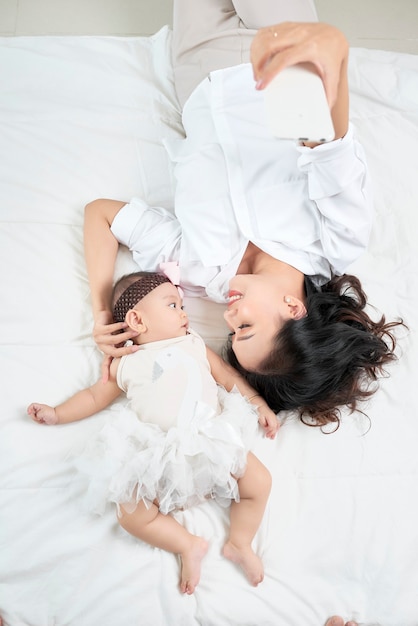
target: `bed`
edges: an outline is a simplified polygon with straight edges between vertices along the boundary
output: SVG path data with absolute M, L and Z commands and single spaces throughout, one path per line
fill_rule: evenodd
M 175 514 L 189 529 L 210 539 L 210 550 L 203 563 L 202 578 L 194 596 L 182 596 L 178 590 L 178 558 L 139 542 L 119 527 L 112 507 L 99 517 L 82 510 L 73 459 L 88 439 L 121 409 L 122 400 L 88 420 L 59 427 L 43 427 L 29 420 L 25 408 L 33 401 L 55 404 L 98 379 L 102 357 L 93 343 L 89 289 L 83 255 L 83 205 L 100 196 L 127 200 L 137 194 L 152 204 L 172 208 L 174 179 L 163 140 L 182 135 L 181 119 L 173 85 L 170 55 L 171 31 L 166 26 L 153 36 L 125 38 L 98 36 L 0 38 L 0 265 L 2 272 L 0 319 L 1 348 L 0 481 L 0 613 L 6 626 L 320 626 L 332 613 L 379 626 L 416 626 L 418 622 L 418 410 L 416 406 L 418 278 L 418 56 L 352 47 L 350 57 L 351 119 L 364 146 L 374 182 L 376 217 L 368 251 L 349 269 L 360 277 L 377 314 L 383 311 L 389 319 L 402 317 L 410 329 L 398 332 L 398 361 L 390 367 L 373 398 L 354 416 L 344 411 L 340 428 L 332 434 L 303 425 L 292 413 L 281 415 L 282 427 L 274 443 L 259 434 L 254 449 L 273 474 L 273 490 L 255 545 L 265 562 L 266 580 L 257 588 L 250 587 L 240 570 L 220 556 L 229 514 L 212 502 Z M 197 300 L 185 302 L 194 327 L 219 351 L 226 333 L 220 306 Z M 116 273 L 135 269 L 128 252 L 121 249 Z

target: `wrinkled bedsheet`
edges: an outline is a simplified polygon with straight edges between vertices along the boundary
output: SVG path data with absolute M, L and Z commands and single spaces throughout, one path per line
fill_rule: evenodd
M 120 410 L 123 400 L 90 419 L 60 427 L 42 427 L 28 418 L 25 407 L 32 401 L 56 404 L 99 377 L 101 357 L 93 342 L 89 290 L 83 255 L 83 205 L 99 196 L 127 200 L 135 194 L 158 206 L 172 207 L 174 180 L 162 140 L 183 134 L 173 85 L 170 58 L 171 30 L 164 28 L 152 37 L 21 37 L 0 39 L 0 265 L 2 272 L 0 319 L 1 406 L 0 415 L 0 612 L 7 626 L 318 626 L 334 613 L 380 626 L 416 626 L 418 622 L 418 413 L 416 398 L 418 355 L 417 335 L 418 307 L 418 56 L 352 48 L 350 60 L 351 119 L 364 146 L 374 182 L 376 214 L 369 250 L 349 269 L 360 277 L 372 304 L 389 319 L 403 317 L 410 329 L 399 332 L 399 361 L 391 367 L 362 413 L 344 413 L 341 428 L 331 435 L 301 424 L 292 413 L 282 416 L 283 425 L 274 443 L 259 435 L 254 449 L 273 474 L 273 490 L 255 545 L 265 561 L 266 579 L 257 589 L 250 586 L 240 570 L 220 555 L 228 524 L 228 512 L 211 502 L 176 515 L 189 529 L 210 539 L 210 551 L 203 563 L 201 583 L 193 596 L 182 596 L 178 590 L 178 558 L 139 542 L 120 528 L 112 507 L 101 518 L 81 510 L 72 459 L 90 437 Z M 197 300 L 185 303 L 194 326 L 216 350 L 221 347 L 225 333 L 221 307 Z M 121 250 L 117 272 L 134 268 L 128 252 Z

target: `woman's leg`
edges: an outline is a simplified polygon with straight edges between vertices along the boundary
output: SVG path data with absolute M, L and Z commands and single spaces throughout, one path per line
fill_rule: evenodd
M 154 503 L 148 508 L 141 501 L 132 513 L 128 513 L 121 505 L 121 514 L 118 520 L 121 526 L 131 534 L 149 544 L 155 547 L 177 554 L 181 557 L 182 565 L 180 588 L 183 593 L 192 594 L 200 578 L 201 563 L 208 549 L 208 545 L 205 539 L 190 533 L 170 515 L 163 515 Z
M 239 20 L 231 0 L 174 0 L 173 15 L 173 34 L 172 47 L 175 84 L 180 104 L 183 106 L 188 97 L 195 87 L 207 76 L 210 71 L 241 63 L 243 58 L 239 30 Z
M 230 530 L 228 539 L 224 546 L 223 553 L 225 557 L 241 566 L 251 584 L 256 586 L 264 579 L 264 568 L 261 560 L 252 549 L 252 542 L 263 518 L 265 507 L 271 490 L 271 476 L 266 467 L 253 454 L 249 452 L 245 474 L 238 480 L 240 497 L 240 502 L 232 502 L 230 513 Z
M 245 28 L 258 30 L 260 28 L 281 22 L 288 21 L 313 22 L 318 20 L 314 0 L 233 0 L 235 10 Z
M 193 89 L 212 71 L 249 61 L 249 52 L 252 39 L 257 29 L 284 21 L 316 21 L 317 18 L 313 0 L 174 0 L 173 19 L 173 39 L 172 43 L 175 84 L 180 103 L 183 105 Z

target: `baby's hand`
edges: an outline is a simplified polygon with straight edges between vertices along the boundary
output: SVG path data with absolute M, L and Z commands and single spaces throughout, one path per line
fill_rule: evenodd
M 251 403 L 257 408 L 258 412 L 258 420 L 259 424 L 263 427 L 265 431 L 265 435 L 267 438 L 274 439 L 280 427 L 280 423 L 275 413 L 270 409 L 265 401 L 262 397 L 257 395 Z
M 280 427 L 280 423 L 276 415 L 273 411 L 267 407 L 264 409 L 259 409 L 259 415 L 258 420 L 260 425 L 264 428 L 266 437 L 271 439 L 275 439 L 277 433 Z
M 31 403 L 27 410 L 28 415 L 30 415 L 34 421 L 45 424 L 50 425 L 54 425 L 58 423 L 58 418 L 56 414 L 55 408 L 44 404 Z

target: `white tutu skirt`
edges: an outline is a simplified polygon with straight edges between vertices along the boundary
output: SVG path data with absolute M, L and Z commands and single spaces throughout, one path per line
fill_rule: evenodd
M 219 387 L 219 398 L 222 411 L 217 416 L 209 406 L 200 404 L 187 428 L 172 427 L 166 432 L 154 424 L 142 423 L 128 406 L 114 419 L 105 425 L 89 444 L 76 462 L 86 495 L 84 504 L 88 510 L 102 514 L 108 501 L 123 506 L 128 513 L 133 512 L 138 502 L 144 501 L 147 506 L 154 502 L 158 503 L 159 509 L 164 514 L 198 504 L 209 498 L 213 498 L 226 507 L 233 500 L 240 501 L 237 480 L 245 471 L 247 454 L 253 444 L 258 422 L 256 409 L 237 392 L 227 392 Z

